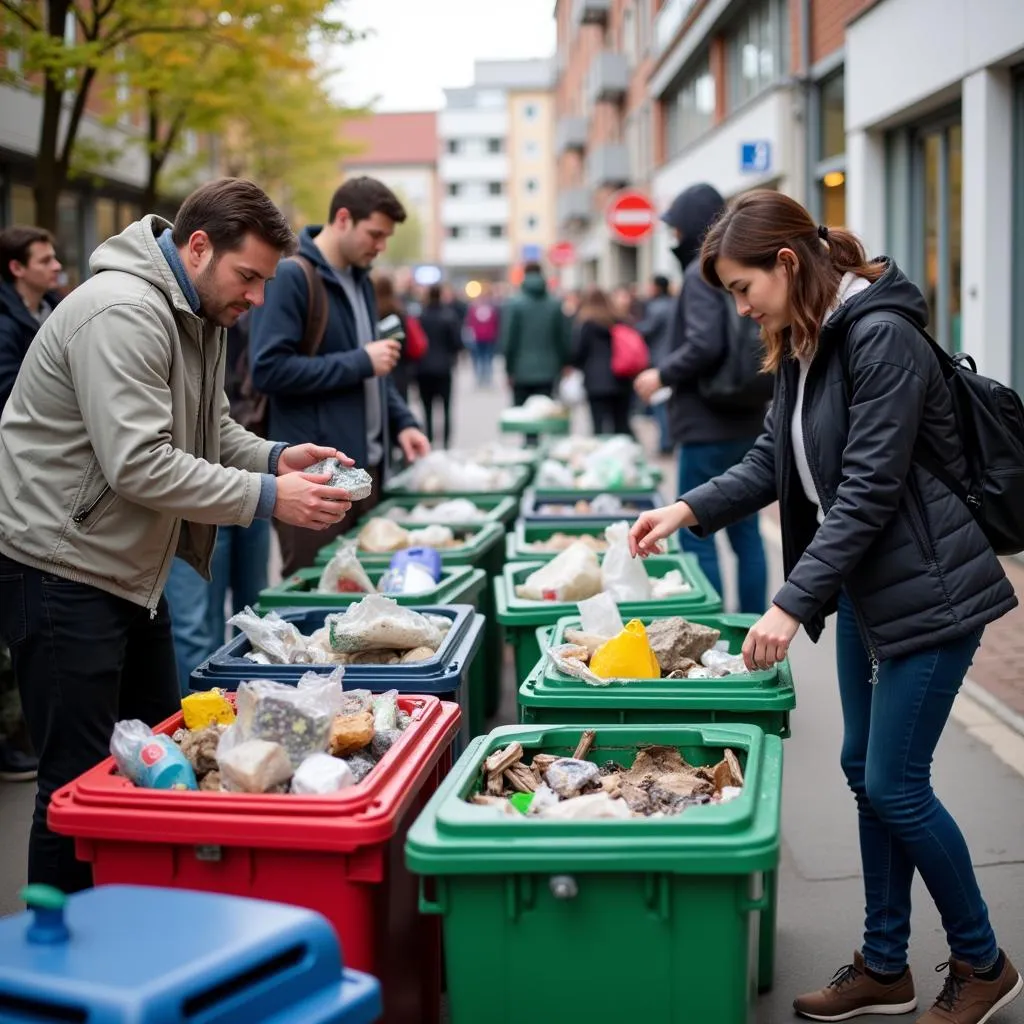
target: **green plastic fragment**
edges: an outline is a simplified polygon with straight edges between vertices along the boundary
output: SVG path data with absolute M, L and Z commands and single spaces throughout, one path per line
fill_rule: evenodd
M 535 794 L 531 792 L 529 793 L 516 793 L 509 797 L 509 802 L 516 810 L 525 815 L 528 811 L 533 801 Z

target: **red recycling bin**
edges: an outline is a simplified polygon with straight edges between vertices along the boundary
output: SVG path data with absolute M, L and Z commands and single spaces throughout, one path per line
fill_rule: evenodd
M 361 783 L 331 795 L 253 794 L 146 790 L 117 774 L 111 757 L 53 794 L 48 818 L 53 831 L 74 837 L 78 858 L 91 863 L 95 882 L 152 885 L 254 897 L 314 909 L 328 918 L 341 939 L 346 966 L 375 975 L 382 983 L 386 1024 L 421 1024 L 440 1021 L 441 949 L 439 918 L 419 915 L 417 882 L 404 865 L 405 834 L 451 767 L 451 745 L 459 729 L 460 707 L 431 696 L 399 696 L 399 706 L 412 720 L 398 741 Z M 180 713 L 160 724 L 155 731 L 171 734 L 184 723 Z

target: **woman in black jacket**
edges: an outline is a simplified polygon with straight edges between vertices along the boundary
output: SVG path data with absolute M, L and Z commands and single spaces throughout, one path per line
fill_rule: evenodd
M 918 1024 L 985 1021 L 1024 988 L 1021 978 L 997 945 L 963 834 L 931 789 L 931 757 L 985 627 L 1018 603 L 999 562 L 967 506 L 921 465 L 920 455 L 937 457 L 957 478 L 966 479 L 966 463 L 941 368 L 923 335 L 927 307 L 919 291 L 888 259 L 869 263 L 858 240 L 846 231 L 817 227 L 800 204 L 776 192 L 758 191 L 738 197 L 707 235 L 700 258 L 706 280 L 731 292 L 739 313 L 760 323 L 766 349 L 765 368 L 777 375 L 774 398 L 762 435 L 741 463 L 667 507 L 640 516 L 631 533 L 634 554 L 648 555 L 656 541 L 685 526 L 703 536 L 779 500 L 786 581 L 742 646 L 750 669 L 769 667 L 784 658 L 801 624 L 816 642 L 827 614 L 837 611 L 837 669 L 844 722 L 841 764 L 857 803 L 866 903 L 864 946 L 824 989 L 797 998 L 795 1011 L 813 1020 L 838 1020 L 869 1012 L 893 1014 L 913 1011 L 917 1002 L 907 962 L 912 877 L 919 871 L 940 913 L 950 946 L 949 973 L 939 999 Z
M 433 414 L 435 402 L 441 401 L 443 417 L 443 447 L 450 448 L 451 430 L 451 397 L 453 374 L 457 357 L 463 346 L 461 338 L 461 323 L 458 315 L 452 306 L 442 304 L 442 288 L 438 284 L 429 287 L 427 302 L 421 313 L 420 323 L 428 339 L 428 349 L 417 365 L 417 383 L 424 408 L 426 435 L 432 444 L 434 439 Z
M 633 381 L 615 376 L 612 371 L 612 343 L 611 330 L 616 320 L 609 298 L 602 289 L 594 287 L 586 293 L 577 314 L 571 365 L 583 371 L 584 386 L 591 412 L 594 435 L 621 434 L 632 435 L 629 418 Z

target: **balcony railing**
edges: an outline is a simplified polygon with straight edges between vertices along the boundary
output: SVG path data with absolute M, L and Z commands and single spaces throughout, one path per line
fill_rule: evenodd
M 601 51 L 595 55 L 591 64 L 588 77 L 588 92 L 592 102 L 618 102 L 624 98 L 629 84 L 629 69 L 627 57 L 622 53 L 607 51 Z
M 557 155 L 570 150 L 582 150 L 586 147 L 588 127 L 587 118 L 579 116 L 565 116 L 560 118 L 556 126 L 555 137 Z
M 587 176 L 590 187 L 596 189 L 607 187 L 617 188 L 627 184 L 630 179 L 630 163 L 628 149 L 623 143 L 611 143 L 593 148 L 587 159 Z
M 560 191 L 556 199 L 556 213 L 559 226 L 563 227 L 578 223 L 585 223 L 591 218 L 591 192 L 585 188 L 571 188 Z

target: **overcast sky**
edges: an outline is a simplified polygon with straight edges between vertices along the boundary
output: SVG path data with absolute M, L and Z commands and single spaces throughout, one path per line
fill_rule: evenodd
M 373 28 L 374 34 L 366 40 L 332 53 L 332 62 L 342 68 L 332 83 L 337 99 L 354 106 L 375 101 L 374 108 L 383 111 L 439 109 L 443 104 L 443 88 L 471 85 L 474 60 L 551 57 L 555 48 L 554 0 L 346 0 L 340 11 L 354 28 Z

